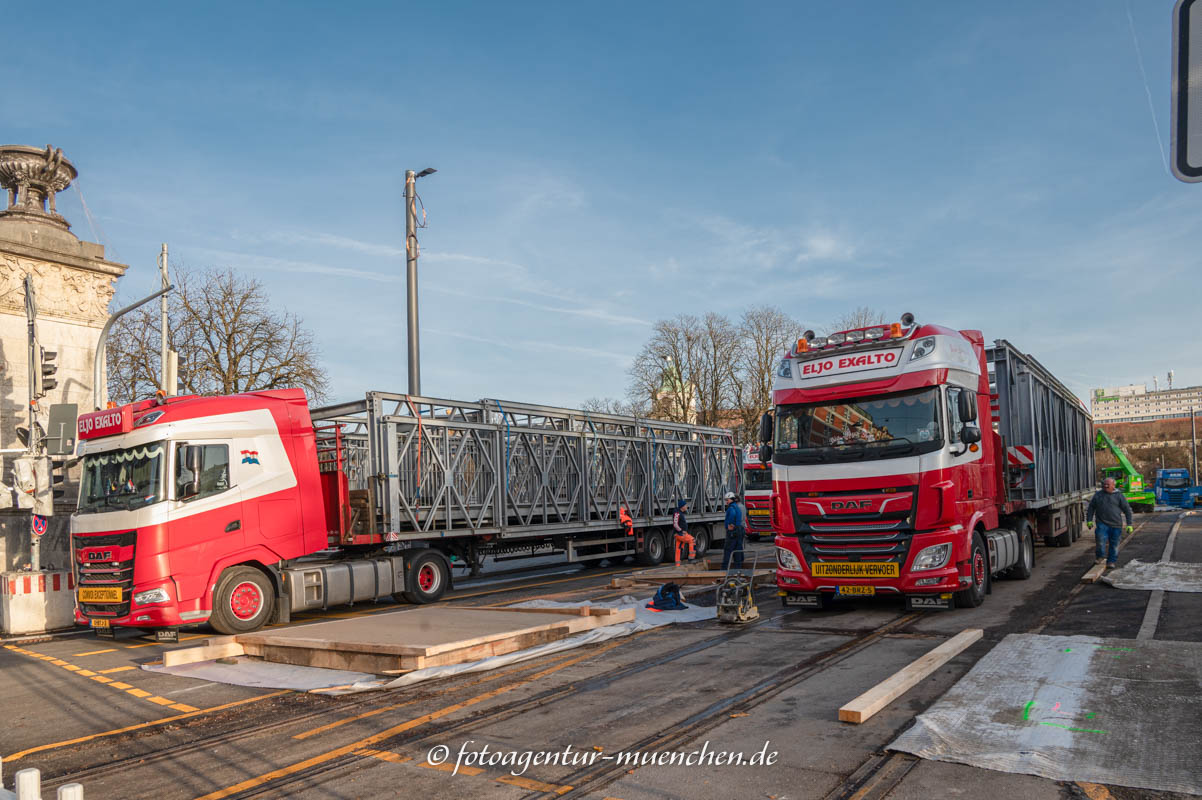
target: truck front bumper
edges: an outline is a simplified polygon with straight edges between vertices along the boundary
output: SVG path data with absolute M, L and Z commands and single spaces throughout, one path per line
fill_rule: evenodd
M 817 577 L 812 574 L 800 549 L 798 539 L 793 536 L 777 536 L 776 543 L 778 548 L 789 551 L 801 566 L 800 570 L 787 568 L 778 553 L 776 583 L 779 590 L 787 594 L 837 593 L 839 587 L 872 586 L 877 594 L 936 594 L 958 591 L 967 579 L 962 580 L 961 569 L 957 564 L 961 550 L 960 540 L 965 537 L 961 531 L 944 530 L 917 534 L 913 537 L 905 562 L 900 565 L 900 575 L 894 578 Z M 946 543 L 953 545 L 948 560 L 942 567 L 913 571 L 912 564 L 918 554 L 926 548 Z

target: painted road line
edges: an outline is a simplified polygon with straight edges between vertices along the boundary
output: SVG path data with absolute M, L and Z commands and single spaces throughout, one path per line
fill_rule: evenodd
M 343 746 L 204 795 L 196 800 L 218 800 L 302 771 L 376 744 L 404 732 L 465 709 L 537 680 L 547 675 L 601 654 L 633 639 L 635 637 L 623 637 L 593 651 L 532 674 L 523 679 L 388 728 L 376 734 Z
M 75 654 L 71 657 L 76 658 L 90 656 L 109 653 L 116 652 L 116 648 L 111 648 L 109 649 L 104 649 Z
M 485 771 L 480 768 L 467 765 L 460 765 L 456 771 L 456 764 L 446 763 L 433 764 L 427 761 L 419 764 L 418 766 L 432 769 L 447 773 L 455 773 L 470 776 L 476 776 L 481 774 Z
M 1141 625 L 1136 636 L 1136 640 L 1150 640 L 1154 638 L 1162 608 L 1165 594 L 1164 590 L 1157 589 L 1152 591 Z M 1191 512 L 1186 511 L 1179 516 L 1171 529 L 1161 556 L 1160 561 L 1165 562 L 1170 561 L 1176 537 L 1183 521 Z
M 354 755 L 374 758 L 393 763 L 404 763 L 412 760 L 411 757 L 402 755 L 389 751 L 384 751 L 369 749 L 364 749 L 355 752 Z
M 136 669 L 136 666 L 123 666 L 119 667 L 102 670 L 98 670 L 99 674 L 109 674 Z
M 12 762 L 32 754 L 142 729 L 228 709 L 291 693 L 291 690 L 281 690 L 204 709 L 183 713 L 169 717 L 84 736 L 73 739 L 41 745 L 9 755 L 3 756 L 2 762 Z

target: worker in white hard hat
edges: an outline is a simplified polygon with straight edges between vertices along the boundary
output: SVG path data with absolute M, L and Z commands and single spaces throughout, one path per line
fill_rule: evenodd
M 743 565 L 745 535 L 746 531 L 746 514 L 733 492 L 729 492 L 724 496 L 726 507 L 725 519 L 726 531 L 722 567 L 725 571 L 733 560 L 735 569 L 741 569 Z

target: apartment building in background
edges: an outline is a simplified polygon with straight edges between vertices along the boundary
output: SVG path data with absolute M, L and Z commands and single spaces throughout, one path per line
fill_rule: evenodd
M 1202 416 L 1202 386 L 1175 388 L 1149 391 L 1145 385 L 1136 384 L 1123 386 L 1098 388 L 1091 391 L 1091 411 L 1095 424 L 1109 422 L 1139 422 L 1183 417 L 1188 418 L 1192 412 Z

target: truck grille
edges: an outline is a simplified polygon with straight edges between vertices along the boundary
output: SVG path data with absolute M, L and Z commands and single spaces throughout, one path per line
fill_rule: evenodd
M 88 535 L 74 535 L 74 546 L 77 553 L 86 548 L 111 547 L 114 551 L 114 559 L 100 562 L 80 562 L 78 554 L 75 565 L 77 590 L 90 587 L 121 588 L 121 603 L 79 603 L 80 611 L 88 617 L 115 618 L 128 615 L 131 606 L 136 538 L 136 530 L 118 534 Z
M 790 494 L 790 505 L 802 551 L 807 561 L 861 561 L 905 563 L 913 533 L 916 487 L 900 487 L 887 492 L 880 490 L 861 490 L 853 492 L 816 492 L 794 493 Z

